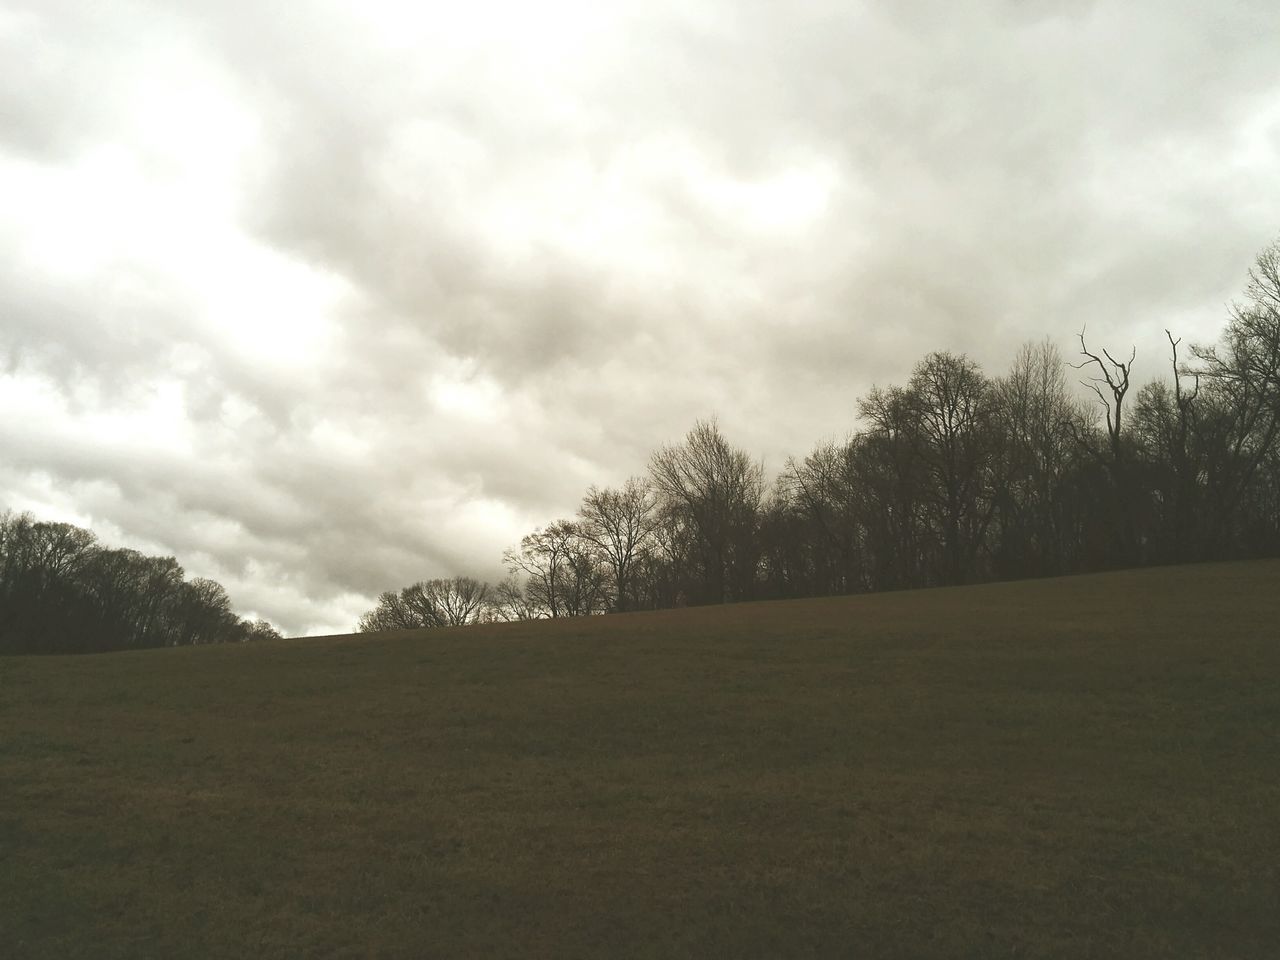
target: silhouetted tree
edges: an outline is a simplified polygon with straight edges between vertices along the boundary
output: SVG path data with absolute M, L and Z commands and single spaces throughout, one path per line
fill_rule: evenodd
M 901 388 L 893 387 L 888 389 L 873 388 L 859 403 L 859 412 L 867 427 L 854 439 L 850 453 L 855 481 L 862 492 L 872 584 L 877 590 L 921 586 L 926 583 L 924 542 L 926 537 L 925 511 L 915 405 L 909 393 Z
M 774 591 L 779 595 L 815 595 L 853 592 L 867 587 L 862 561 L 867 537 L 867 502 L 857 468 L 857 446 L 854 441 L 822 443 L 801 461 L 789 458 L 776 485 L 774 496 L 767 506 L 765 524 L 768 534 L 764 554 L 776 580 L 788 582 L 788 587 Z
M 1157 562 L 1175 562 L 1199 558 L 1202 554 L 1204 541 L 1200 518 L 1204 507 L 1200 479 L 1203 466 L 1200 425 L 1200 376 L 1198 371 L 1182 369 L 1178 361 L 1179 340 L 1166 330 L 1171 349 L 1172 386 L 1162 381 L 1151 381 L 1139 391 L 1134 408 L 1133 431 L 1147 524 L 1143 532 L 1148 558 Z
M 1078 336 L 1081 354 L 1085 359 L 1072 367 L 1094 373 L 1081 383 L 1096 395 L 1105 420 L 1105 444 L 1100 448 L 1089 434 L 1082 431 L 1077 434 L 1078 447 L 1104 469 L 1109 482 L 1108 495 L 1102 499 L 1103 508 L 1094 519 L 1095 529 L 1099 526 L 1110 532 L 1111 546 L 1101 554 L 1111 558 L 1109 565 L 1131 565 L 1141 558 L 1138 530 L 1141 525 L 1134 513 L 1142 506 L 1134 496 L 1125 431 L 1124 403 L 1129 391 L 1136 349 L 1132 350 L 1128 361 L 1118 361 L 1104 348 L 1101 356 L 1089 351 L 1083 330 Z
M 1230 544 L 1242 537 L 1241 520 L 1256 513 L 1247 504 L 1253 484 L 1275 451 L 1280 427 L 1280 244 L 1273 244 L 1260 254 L 1249 272 L 1244 301 L 1233 304 L 1220 344 L 1192 350 L 1201 363 L 1200 374 L 1205 384 L 1206 408 L 1202 422 L 1207 462 L 1208 502 L 1212 511 L 1209 526 L 1214 536 L 1208 548 L 1212 556 L 1230 553 Z
M 995 396 L 990 383 L 975 363 L 966 357 L 934 352 L 917 365 L 908 388 L 908 401 L 915 419 L 912 432 L 921 469 L 921 493 L 935 554 L 934 564 L 939 583 L 960 584 L 973 575 L 996 506 L 995 489 L 1000 481 L 994 476 L 1003 438 L 997 428 Z
M 579 616 L 603 612 L 607 605 L 606 577 L 601 559 L 597 554 L 593 543 L 583 536 L 579 524 L 569 520 L 559 520 L 522 538 L 519 548 L 505 552 L 504 564 L 527 577 L 523 590 L 530 607 L 546 617 Z
M 660 448 L 650 459 L 650 475 L 659 499 L 659 509 L 675 540 L 686 536 L 691 549 L 685 560 L 697 563 L 698 590 L 693 594 L 696 601 L 717 603 L 750 597 L 754 586 L 758 554 L 756 527 L 763 491 L 763 470 L 743 451 L 730 447 L 713 420 L 697 422 L 682 444 Z
M 650 542 L 655 523 L 654 495 L 650 485 L 642 479 L 630 478 L 621 489 L 590 487 L 579 510 L 578 535 L 596 548 L 610 569 L 614 611 L 625 611 L 635 604 L 633 573 L 638 557 Z
M 489 590 L 487 583 L 468 577 L 453 577 L 421 581 L 402 589 L 398 594 L 390 591 L 381 594 L 377 605 L 360 619 L 356 629 L 360 632 L 375 632 L 385 630 L 435 628 L 466 625 L 481 620 Z
M 1085 432 L 1086 413 L 1069 392 L 1064 363 L 1057 348 L 1047 340 L 1022 346 L 1009 373 L 994 384 L 997 419 L 1004 431 L 1005 477 L 995 491 L 997 536 L 993 571 L 1002 576 L 1062 574 L 1074 568 L 1079 512 L 1078 498 L 1071 494 L 1076 453 L 1074 437 Z
M 522 582 L 515 571 L 511 571 L 506 578 L 490 589 L 481 616 L 487 622 L 506 622 L 536 619 L 539 615 L 538 611 L 530 600 Z
M 1091 349 L 1082 330 L 1077 339 L 1081 362 L 1067 365 L 1049 341 L 1024 345 L 1007 375 L 991 379 L 969 357 L 932 352 L 916 365 L 906 386 L 874 388 L 858 401 L 859 428 L 847 441 L 821 443 L 801 461 L 791 457 L 767 492 L 761 465 L 727 442 L 714 421 L 697 421 L 681 443 L 659 448 L 649 460 L 649 483 L 633 479 L 621 490 L 589 488 L 577 518 L 534 531 L 504 557 L 514 576 L 488 616 L 504 619 L 738 600 L 900 588 L 1001 577 L 1035 576 L 1207 556 L 1280 553 L 1280 246 L 1259 255 L 1242 302 L 1234 306 L 1220 344 L 1193 349 L 1196 365 L 1181 361 L 1178 341 L 1169 330 L 1172 380 L 1149 383 L 1132 395 L 1134 352 L 1125 360 Z M 1086 371 L 1085 385 L 1099 401 L 1096 410 L 1072 397 L 1065 367 Z
M 279 636 L 264 620 L 251 625 L 234 615 L 224 588 L 209 579 L 185 580 L 182 569 L 173 558 L 147 557 L 135 551 L 103 548 L 90 531 L 67 524 L 35 521 L 30 515 L 0 515 L 0 653 L 76 653 L 188 644 L 237 642 Z

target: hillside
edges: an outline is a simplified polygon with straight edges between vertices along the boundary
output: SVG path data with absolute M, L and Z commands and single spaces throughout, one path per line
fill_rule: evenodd
M 930 591 L 657 612 L 577 620 L 66 658 L 0 658 L 0 953 L 10 957 L 481 956 L 1269 957 L 1280 935 L 1280 562 L 1184 567 Z

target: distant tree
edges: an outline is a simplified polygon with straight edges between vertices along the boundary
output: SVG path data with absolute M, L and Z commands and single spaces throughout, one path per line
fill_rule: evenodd
M 441 626 L 461 626 L 474 622 L 478 619 L 489 589 L 488 584 L 470 577 L 453 577 L 455 578 L 430 580 L 421 585 L 423 595 Z
M 1072 366 L 1077 370 L 1094 370 L 1096 374 L 1081 382 L 1094 393 L 1105 416 L 1107 445 L 1110 453 L 1109 466 L 1118 471 L 1124 460 L 1123 435 L 1123 416 L 1124 402 L 1129 390 L 1131 375 L 1136 354 L 1136 347 L 1127 361 L 1118 361 L 1103 347 L 1102 357 L 1090 351 L 1085 340 L 1085 334 L 1083 330 L 1078 336 L 1081 355 L 1086 359 Z
M 269 622 L 260 618 L 244 624 L 243 641 L 248 642 L 255 642 L 267 640 L 281 640 L 283 635 Z
M 147 557 L 133 550 L 115 550 L 102 547 L 90 531 L 67 524 L 35 521 L 30 515 L 0 515 L 0 653 L 78 653 L 199 643 L 236 642 L 249 636 L 264 637 L 267 629 L 242 622 L 232 611 L 225 589 L 209 579 L 187 580 L 174 558 Z
M 681 444 L 660 448 L 650 459 L 650 475 L 668 524 L 688 534 L 693 548 L 689 559 L 697 562 L 700 585 L 696 599 L 716 603 L 749 598 L 754 587 L 759 545 L 755 535 L 764 488 L 762 467 L 741 450 L 730 447 L 714 421 L 698 421 Z
M 633 574 L 638 558 L 651 539 L 656 521 L 654 494 L 647 481 L 632 477 L 620 489 L 591 487 L 584 498 L 579 513 L 578 535 L 594 547 L 609 567 L 613 599 L 612 608 L 617 611 L 627 610 L 635 604 Z
M 227 642 L 232 638 L 239 621 L 231 611 L 229 599 L 223 587 L 214 581 L 203 578 L 197 578 L 182 585 L 174 612 L 179 628 L 176 645 L 196 645 Z
M 466 625 L 481 620 L 489 590 L 488 584 L 470 577 L 455 577 L 422 581 L 402 589 L 398 594 L 390 591 L 382 593 L 375 608 L 362 616 L 357 626 L 358 632 L 373 632 L 386 630 L 435 628 Z
M 977 563 L 996 504 L 994 494 L 1001 480 L 995 475 L 1003 440 L 992 385 L 970 358 L 944 353 L 931 353 L 916 366 L 907 392 L 916 420 L 913 433 L 922 470 L 924 502 L 941 553 L 937 562 L 942 583 L 962 583 L 976 572 Z
M 506 561 L 527 580 L 513 583 L 514 604 L 553 617 L 574 606 L 572 584 L 592 583 L 593 564 L 604 567 L 612 609 L 830 593 L 1058 573 L 1199 556 L 1280 553 L 1280 244 L 1261 253 L 1219 345 L 1192 349 L 1196 364 L 1184 363 L 1177 340 L 1168 330 L 1172 376 L 1133 391 L 1134 351 L 1124 360 L 1078 336 L 1079 362 L 1067 364 L 1049 341 L 1024 345 L 1007 375 L 991 379 L 968 357 L 934 351 L 919 361 L 906 385 L 875 388 L 859 401 L 860 428 L 846 442 L 821 444 L 803 460 L 790 459 L 766 495 L 762 467 L 726 441 L 714 421 L 699 421 L 681 443 L 659 448 L 649 461 L 650 508 L 640 490 L 588 490 L 576 526 L 566 521 L 531 534 Z M 1081 370 L 1098 407 L 1078 401 L 1067 387 L 1066 366 Z
M 1087 433 L 1077 433 L 1078 447 L 1105 470 L 1110 482 L 1110 494 L 1094 521 L 1110 531 L 1112 542 L 1109 565 L 1131 565 L 1141 559 L 1138 530 L 1141 525 L 1137 516 L 1138 503 L 1134 495 L 1125 427 L 1124 404 L 1130 388 L 1136 350 L 1132 349 L 1128 361 L 1117 361 L 1105 347 L 1100 356 L 1089 350 L 1083 330 L 1078 336 L 1080 353 L 1085 359 L 1072 367 L 1093 374 L 1081 383 L 1096 395 L 1105 420 L 1105 445 L 1100 452 Z
M 892 589 L 921 586 L 926 583 L 926 521 L 915 403 L 909 392 L 896 386 L 886 389 L 874 388 L 859 403 L 859 412 L 866 428 L 853 439 L 850 455 L 854 478 L 863 498 L 871 581 L 875 589 Z
M 756 597 L 770 599 L 813 595 L 833 592 L 822 585 L 825 568 L 822 561 L 826 558 L 826 541 L 779 477 L 762 502 L 757 525 L 760 557 Z
M 494 586 L 489 592 L 481 616 L 485 622 L 509 622 L 536 619 L 540 612 L 529 598 L 523 582 L 515 571 L 511 571 L 506 578 Z
M 379 597 L 375 607 L 361 616 L 357 624 L 357 632 L 367 633 L 403 629 L 418 629 L 429 625 L 417 619 L 402 600 L 400 595 L 393 591 L 384 591 Z
M 1161 562 L 1176 562 L 1198 558 L 1203 550 L 1203 531 L 1200 519 L 1204 508 L 1200 478 L 1205 466 L 1201 438 L 1200 375 L 1198 371 L 1185 369 L 1178 362 L 1178 341 L 1166 330 L 1171 349 L 1172 386 L 1163 381 L 1153 381 L 1143 386 L 1137 395 L 1132 420 L 1135 449 L 1148 522 L 1142 534 L 1147 544 L 1148 558 Z
M 808 593 L 823 594 L 849 592 L 863 588 L 862 553 L 866 537 L 865 498 L 857 476 L 853 442 L 819 444 L 803 461 L 788 459 L 766 512 L 773 547 L 765 553 L 774 557 L 773 567 L 789 566 L 791 583 L 809 579 Z
M 504 552 L 503 562 L 516 575 L 522 574 L 526 578 L 523 592 L 532 609 L 540 611 L 541 616 L 556 618 L 566 615 L 563 597 L 565 590 L 566 569 L 571 542 L 577 534 L 571 521 L 558 521 L 523 537 L 519 546 Z
M 1056 347 L 1047 340 L 1022 346 L 1008 375 L 994 383 L 996 418 L 1005 430 L 1006 481 L 996 490 L 997 516 L 996 572 L 1004 576 L 1032 576 L 1058 574 L 1071 570 L 1075 561 L 1075 530 L 1080 509 L 1071 482 L 1076 459 L 1075 434 L 1083 434 L 1087 415 L 1068 389 L 1065 363 Z
M 607 587 L 602 562 L 593 543 L 583 536 L 581 526 L 575 521 L 559 520 L 524 537 L 519 547 L 504 553 L 504 562 L 512 571 L 526 576 L 524 594 L 530 607 L 544 617 L 580 616 L 603 612 L 607 605 Z
M 654 514 L 654 522 L 646 543 L 636 555 L 632 571 L 632 584 L 636 608 L 647 609 L 669 608 L 690 603 L 690 577 L 697 564 L 692 559 L 694 548 L 689 531 L 675 519 L 670 511 L 657 507 Z
M 148 557 L 139 569 L 140 597 L 138 635 L 145 637 L 147 646 L 172 646 L 180 643 L 177 625 L 171 613 L 181 592 L 186 573 L 174 557 Z
M 1244 300 L 1233 305 L 1219 345 L 1195 348 L 1192 352 L 1200 362 L 1199 373 L 1205 385 L 1204 414 L 1201 423 L 1207 459 L 1208 503 L 1212 511 L 1209 526 L 1214 536 L 1209 548 L 1212 555 L 1223 555 L 1245 534 L 1245 517 L 1266 521 L 1267 516 L 1250 509 L 1250 494 L 1269 460 L 1274 456 L 1280 434 L 1280 242 L 1262 251 L 1249 273 Z

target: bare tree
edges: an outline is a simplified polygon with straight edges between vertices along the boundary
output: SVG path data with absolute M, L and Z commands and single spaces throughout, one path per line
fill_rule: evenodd
M 1126 451 L 1124 405 L 1129 389 L 1136 351 L 1133 347 L 1128 361 L 1118 361 L 1104 348 L 1100 356 L 1088 350 L 1083 329 L 1078 336 L 1083 361 L 1072 365 L 1075 370 L 1096 370 L 1095 375 L 1080 382 L 1096 395 L 1105 415 L 1106 433 L 1105 455 L 1098 454 L 1084 431 L 1077 430 L 1078 448 L 1101 464 L 1110 478 L 1112 508 L 1105 522 L 1114 541 L 1113 560 L 1121 565 L 1131 565 L 1141 560 L 1141 550 L 1138 529 L 1141 525 L 1135 513 L 1135 502 Z
M 946 353 L 931 353 L 915 369 L 908 390 L 916 421 L 917 447 L 927 480 L 925 487 L 935 515 L 942 555 L 942 580 L 947 583 L 962 583 L 972 571 L 995 508 L 991 470 L 998 455 L 994 398 L 990 383 L 971 359 Z
M 1234 303 L 1220 345 L 1193 348 L 1207 391 L 1204 424 L 1210 461 L 1211 506 L 1214 512 L 1211 530 L 1227 538 L 1249 489 L 1275 449 L 1280 433 L 1280 242 L 1261 252 L 1249 273 L 1244 302 Z
M 515 571 L 511 571 L 506 578 L 497 584 L 489 591 L 482 614 L 482 619 L 488 622 L 510 622 L 536 619 L 539 615 L 539 611 L 529 597 L 524 585 Z
M 176 645 L 195 645 L 226 642 L 234 637 L 234 631 L 240 622 L 231 611 L 229 598 L 221 585 L 214 581 L 203 578 L 196 578 L 182 585 L 175 607 L 178 631 L 174 641 Z
M 579 510 L 580 523 L 578 529 L 579 535 L 595 546 L 610 567 L 613 591 L 613 610 L 625 611 L 633 604 L 633 573 L 637 558 L 650 539 L 655 524 L 653 491 L 647 481 L 632 477 L 619 489 L 590 487 Z
M 852 468 L 865 503 L 864 517 L 871 568 L 871 582 L 876 588 L 889 589 L 923 585 L 925 523 L 915 404 L 908 391 L 898 387 L 883 389 L 875 387 L 859 403 L 859 412 L 868 427 L 855 437 L 851 447 Z
M 487 583 L 468 577 L 454 577 L 421 581 L 402 589 L 398 594 L 389 591 L 382 594 L 376 607 L 361 618 L 356 629 L 360 632 L 372 632 L 396 629 L 417 629 L 467 625 L 480 619 L 489 589 Z
M 1083 329 L 1078 336 L 1081 354 L 1085 360 L 1071 366 L 1075 369 L 1097 368 L 1098 374 L 1080 382 L 1096 395 L 1105 413 L 1111 470 L 1120 472 L 1123 456 L 1122 442 L 1123 432 L 1123 405 L 1130 386 L 1130 378 L 1136 354 L 1136 347 L 1132 349 L 1130 359 L 1125 362 L 1116 361 L 1104 347 L 1101 357 L 1088 350 Z
M 368 633 L 391 630 L 420 628 L 424 625 L 394 591 L 386 591 L 381 594 L 374 609 L 362 615 L 357 624 L 357 632 Z
M 804 528 L 812 533 L 802 534 L 809 541 L 812 587 L 816 593 L 843 593 L 860 587 L 859 553 L 864 529 L 863 516 L 865 501 L 856 471 L 855 445 L 849 442 L 823 442 L 801 461 L 790 458 L 779 478 L 773 508 L 775 527 L 786 519 L 778 514 L 783 505 L 804 521 Z
M 526 575 L 525 595 L 532 606 L 551 618 L 586 615 L 601 612 L 605 604 L 605 582 L 593 544 L 582 536 L 579 524 L 570 520 L 560 520 L 525 536 L 518 549 L 508 550 L 504 555 L 504 563 L 510 568 Z
M 1165 330 L 1171 352 L 1172 386 L 1163 381 L 1152 381 L 1139 390 L 1132 420 L 1135 445 L 1141 459 L 1141 489 L 1145 499 L 1145 510 L 1151 515 L 1147 533 L 1148 549 L 1160 560 L 1177 562 L 1193 558 L 1201 552 L 1200 515 L 1204 506 L 1200 494 L 1200 477 L 1203 467 L 1200 421 L 1200 373 L 1179 363 L 1178 348 L 1182 341 Z
M 723 602 L 748 596 L 754 583 L 758 545 L 755 540 L 755 527 L 763 494 L 763 468 L 743 451 L 730 447 L 714 421 L 698 421 L 680 445 L 663 447 L 650 458 L 650 474 L 661 505 L 675 524 L 683 525 L 693 535 L 701 567 L 702 599 L 711 602 Z
M 1011 575 L 1040 575 L 1066 572 L 1071 566 L 1074 498 L 1069 495 L 1075 448 L 1073 437 L 1086 419 L 1082 404 L 1070 395 L 1064 362 L 1056 346 L 1048 340 L 1023 344 L 1008 375 L 995 383 L 997 415 L 1006 435 L 1007 476 L 998 493 L 1001 572 Z
M 485 582 L 469 577 L 454 577 L 446 579 L 433 579 L 419 585 L 424 599 L 433 611 L 438 626 L 460 626 L 475 622 L 484 603 L 489 588 Z
M 246 621 L 243 638 L 244 642 L 256 642 L 266 640 L 278 640 L 283 638 L 280 632 L 267 620 L 259 618 L 251 622 Z

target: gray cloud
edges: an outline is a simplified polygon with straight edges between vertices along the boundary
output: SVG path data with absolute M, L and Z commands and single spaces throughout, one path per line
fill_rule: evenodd
M 334 1 L 307 5 L 18 3 L 0 17 L 0 197 L 14 213 L 0 223 L 0 385 L 17 416 L 0 423 L 0 502 L 73 516 L 122 541 L 174 553 L 193 572 L 222 579 L 239 605 L 295 632 L 346 628 L 379 590 L 450 572 L 496 576 L 501 550 L 530 528 L 573 509 L 584 487 L 642 471 L 648 452 L 709 413 L 771 465 L 853 425 L 856 400 L 872 383 L 900 381 L 927 349 L 966 350 L 997 371 L 1022 341 L 1050 335 L 1065 349 L 1082 325 L 1110 344 L 1137 344 L 1142 377 L 1164 373 L 1163 328 L 1211 339 L 1254 253 L 1276 234 L 1280 192 L 1280 64 L 1269 4 L 1027 2 L 840 4 L 475 4 L 465 7 Z

